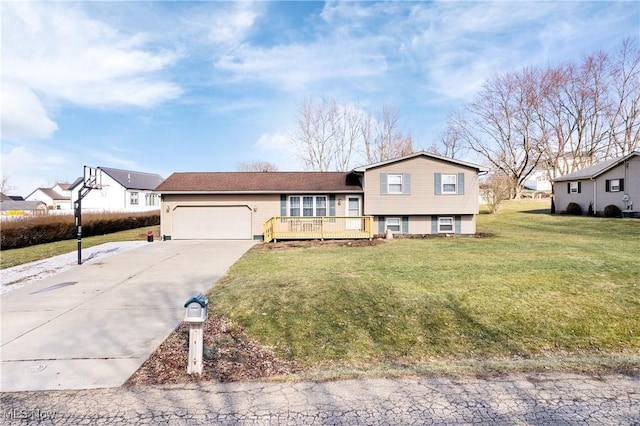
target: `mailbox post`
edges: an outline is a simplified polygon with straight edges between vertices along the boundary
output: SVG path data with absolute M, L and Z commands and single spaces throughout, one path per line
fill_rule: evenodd
M 184 305 L 185 309 L 185 322 L 189 323 L 189 349 L 187 371 L 188 374 L 201 374 L 203 370 L 203 326 L 204 322 L 208 316 L 208 299 L 201 293 L 189 299 Z

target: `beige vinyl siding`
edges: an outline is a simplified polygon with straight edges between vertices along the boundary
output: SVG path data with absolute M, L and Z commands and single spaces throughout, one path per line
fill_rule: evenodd
M 252 210 L 251 229 L 251 235 L 262 235 L 264 222 L 274 216 L 279 216 L 280 212 L 280 196 L 277 194 L 264 194 L 254 195 L 250 194 L 246 195 L 242 194 L 217 194 L 213 195 L 197 194 L 181 194 L 177 195 L 169 194 L 164 194 L 161 209 L 161 234 L 170 236 L 173 232 L 173 216 L 177 207 L 198 206 L 245 206 Z
M 173 231 L 173 217 L 177 207 L 196 206 L 245 206 L 252 210 L 251 227 L 252 236 L 262 236 L 264 232 L 263 224 L 270 218 L 281 215 L 280 202 L 280 194 L 163 194 L 161 205 L 161 234 L 171 236 Z M 336 215 L 343 215 L 345 208 L 345 194 L 335 194 L 336 204 Z M 329 214 L 329 206 L 327 206 L 327 214 Z M 302 193 L 290 195 L 305 195 Z M 328 196 L 332 194 L 321 194 Z
M 416 216 L 408 216 L 408 234 L 423 235 L 432 234 L 432 216 L 426 215 L 418 215 Z M 470 235 L 476 233 L 476 215 L 448 215 L 444 214 L 443 216 L 451 217 L 460 216 L 460 234 L 465 234 Z M 375 233 L 378 233 L 381 219 L 383 216 L 377 216 L 374 221 L 374 227 Z M 389 215 L 384 217 L 398 217 L 402 220 L 402 216 Z
M 365 194 L 364 215 L 373 215 L 398 216 L 403 215 L 447 214 L 451 215 L 478 214 L 478 175 L 477 170 L 431 158 L 421 156 L 412 158 L 406 160 L 367 170 L 364 177 L 364 188 Z M 450 174 L 464 173 L 464 194 L 460 195 L 445 194 L 441 195 L 435 195 L 435 173 Z M 381 173 L 390 174 L 410 174 L 410 194 L 380 194 L 380 179 Z

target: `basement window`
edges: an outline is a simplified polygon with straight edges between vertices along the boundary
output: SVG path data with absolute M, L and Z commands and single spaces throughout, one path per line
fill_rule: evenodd
M 438 220 L 438 232 L 441 233 L 452 233 L 454 230 L 454 221 L 453 217 L 439 217 Z
M 385 225 L 385 230 L 389 230 L 393 233 L 400 233 L 401 231 L 401 219 L 399 218 L 386 218 Z

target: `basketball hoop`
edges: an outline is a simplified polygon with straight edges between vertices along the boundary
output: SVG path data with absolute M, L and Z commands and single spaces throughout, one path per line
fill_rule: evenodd
M 102 174 L 97 167 L 84 166 L 83 181 L 83 185 L 78 190 L 78 197 L 74 204 L 75 218 L 77 234 L 78 265 L 82 265 L 82 257 L 81 253 L 82 247 L 82 199 L 92 190 L 97 189 L 102 191 L 103 186 L 102 183 Z

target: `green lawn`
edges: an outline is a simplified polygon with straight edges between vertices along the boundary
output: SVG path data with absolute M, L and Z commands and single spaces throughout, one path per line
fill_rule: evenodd
M 299 248 L 282 251 L 252 251 L 246 254 L 210 292 L 212 308 L 245 327 L 247 334 L 305 367 L 335 371 L 380 371 L 385 375 L 395 368 L 427 372 L 433 367 L 470 366 L 479 371 L 522 367 L 522 360 L 543 369 L 569 363 L 576 367 L 613 365 L 637 370 L 640 353 L 640 221 L 547 215 L 549 202 L 510 202 L 497 215 L 481 214 L 478 218 L 478 232 L 491 235 L 484 238 L 395 239 L 372 247 L 331 247 Z
M 0 269 L 6 268 L 63 254 L 75 251 L 77 250 L 77 239 L 44 244 L 41 244 L 23 248 L 8 250 L 3 250 L 0 254 Z M 148 231 L 153 231 L 157 237 L 159 234 L 159 226 L 150 226 L 98 236 L 82 238 L 82 247 L 86 248 L 110 242 L 123 241 L 146 240 Z

